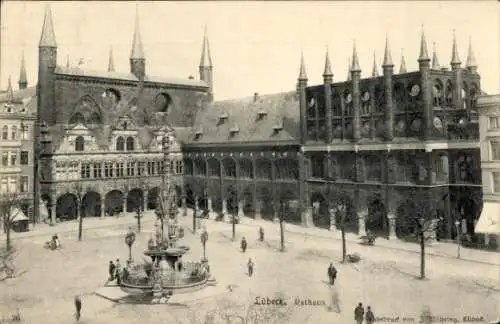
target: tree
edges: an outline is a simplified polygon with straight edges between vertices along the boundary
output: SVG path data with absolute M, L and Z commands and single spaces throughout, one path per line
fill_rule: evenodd
M 284 225 L 285 213 L 289 210 L 287 210 L 289 206 L 288 205 L 285 200 L 281 200 L 280 203 L 279 221 L 280 231 L 280 250 L 281 252 L 285 252 L 285 248 L 284 229 Z
M 134 232 L 133 232 L 131 228 L 129 228 L 129 230 L 125 237 L 125 242 L 127 245 L 129 249 L 129 261 L 133 260 L 132 259 L 132 255 L 131 250 L 133 244 L 134 244 L 136 236 Z
M 423 190 L 414 189 L 409 192 L 407 203 L 408 205 L 402 223 L 398 226 L 406 228 L 410 235 L 417 239 L 420 246 L 420 275 L 419 279 L 426 279 L 425 264 L 425 252 L 426 243 L 435 239 L 435 234 L 438 227 L 439 221 L 436 215 L 432 197 Z
M 340 221 L 338 225 L 337 225 L 341 232 L 342 248 L 342 262 L 345 263 L 347 255 L 345 231 L 350 205 L 350 199 L 346 193 L 341 193 L 336 195 L 335 199 L 331 199 L 331 208 L 337 217 L 338 214 Z
M 20 208 L 20 198 L 19 193 L 4 193 L 0 195 L 0 211 L 4 229 L 4 231 L 6 234 L 6 248 L 9 252 L 12 248 L 11 235 L 12 225 L 15 220 L 23 214 Z
M 72 187 L 76 200 L 76 210 L 78 222 L 78 240 L 81 241 L 83 236 L 83 219 L 86 215 L 86 206 L 81 205 L 83 204 L 83 198 L 88 191 L 88 188 L 84 189 L 82 183 L 80 182 L 75 182 Z

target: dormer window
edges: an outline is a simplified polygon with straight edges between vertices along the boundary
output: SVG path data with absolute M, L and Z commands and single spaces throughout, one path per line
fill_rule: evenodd
M 230 129 L 230 134 L 231 136 L 235 136 L 240 131 L 238 126 L 236 125 L 234 126 Z
M 264 119 L 267 114 L 267 111 L 263 109 L 259 109 L 258 113 L 257 111 L 258 119 L 259 120 L 260 120 Z
M 219 119 L 220 123 L 223 124 L 228 118 L 228 114 L 225 112 L 224 112 L 220 114 Z
M 84 138 L 81 136 L 77 136 L 75 140 L 75 151 L 79 151 L 78 152 L 84 151 L 85 147 L 84 142 Z

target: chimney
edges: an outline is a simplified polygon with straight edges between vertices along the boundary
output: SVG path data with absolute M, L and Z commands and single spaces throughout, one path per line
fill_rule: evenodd
M 259 95 L 256 91 L 254 94 L 254 100 L 253 101 L 255 102 L 259 100 Z

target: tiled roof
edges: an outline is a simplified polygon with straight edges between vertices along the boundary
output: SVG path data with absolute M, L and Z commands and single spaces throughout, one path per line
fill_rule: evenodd
M 13 92 L 15 102 L 17 100 L 19 100 L 26 99 L 32 97 L 36 97 L 36 86 L 32 86 L 34 87 L 29 87 L 24 89 L 20 89 L 16 91 Z M 9 93 L 5 92 L 4 93 L 0 93 L 0 102 L 3 102 L 8 101 L 8 94 Z
M 68 75 L 88 77 L 112 79 L 130 81 L 139 81 L 135 75 L 131 73 L 127 73 L 104 71 L 99 71 L 83 69 L 76 67 L 67 67 L 59 66 L 55 68 L 55 73 L 63 75 Z M 185 86 L 208 87 L 208 86 L 204 81 L 191 79 L 187 79 L 169 78 L 153 76 L 145 76 L 145 82 L 150 82 L 168 84 Z
M 299 103 L 296 97 L 296 91 L 290 92 L 258 96 L 257 100 L 253 97 L 215 102 L 204 107 L 197 116 L 194 126 L 189 130 L 184 130 L 178 133 L 178 137 L 185 143 L 190 144 L 198 143 L 202 144 L 214 143 L 267 142 L 294 141 L 299 139 Z

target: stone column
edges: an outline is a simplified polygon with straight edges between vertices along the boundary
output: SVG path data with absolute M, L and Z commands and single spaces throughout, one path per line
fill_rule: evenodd
M 358 213 L 358 228 L 359 226 L 358 235 L 361 236 L 365 236 L 366 234 L 366 228 L 365 223 L 367 216 L 367 211 L 363 211 Z
M 279 217 L 280 207 L 278 203 L 276 203 L 274 204 L 273 213 L 273 223 L 278 223 L 279 221 Z
M 314 226 L 312 214 L 313 213 L 312 206 L 306 206 L 302 214 L 302 218 L 301 222 L 303 227 L 312 227 Z
M 258 220 L 262 219 L 262 213 L 261 215 L 262 207 L 262 201 L 258 199 L 256 199 L 255 202 L 255 219 Z
M 128 196 L 124 195 L 123 200 L 123 207 L 122 205 L 123 211 L 121 212 L 125 215 L 127 211 L 126 206 L 127 208 L 127 197 Z
M 244 206 L 245 202 L 244 200 L 240 200 L 238 203 L 238 216 L 241 220 L 245 215 L 244 214 Z
M 198 197 L 195 197 L 194 204 L 194 211 L 196 211 L 198 213 L 200 210 L 199 206 L 199 202 Z
M 56 216 L 55 205 L 51 204 L 53 205 L 48 205 L 47 207 L 50 219 L 51 224 L 55 225 L 56 223 Z
M 397 239 L 396 232 L 396 216 L 393 214 L 388 214 L 387 217 L 388 217 L 389 229 L 389 239 Z
M 212 199 L 209 197 L 207 197 L 207 203 L 208 215 L 209 219 L 215 219 L 215 214 L 213 210 Z
M 147 211 L 148 207 L 148 196 L 147 191 L 144 191 L 143 198 L 143 211 Z
M 336 230 L 337 230 L 336 225 L 336 217 L 335 209 L 331 208 L 333 209 L 329 209 L 330 221 L 330 226 L 329 230 L 333 233 L 335 234 Z
M 105 214 L 105 201 L 101 201 L 101 212 L 100 217 L 103 218 L 104 218 Z
M 187 216 L 187 205 L 186 198 L 184 195 L 181 200 L 182 208 L 182 214 L 183 216 Z

